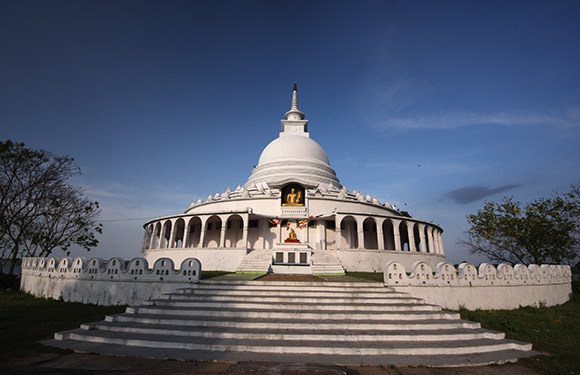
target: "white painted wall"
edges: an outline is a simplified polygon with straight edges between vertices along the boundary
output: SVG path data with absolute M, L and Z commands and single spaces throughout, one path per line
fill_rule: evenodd
M 507 264 L 500 264 L 497 269 L 492 265 L 484 263 L 477 268 L 471 263 L 463 263 L 457 269 L 450 263 L 442 262 L 437 265 L 434 273 L 432 267 L 424 262 L 417 262 L 411 267 L 404 267 L 400 262 L 390 261 L 385 266 L 384 277 L 385 285 L 399 291 L 408 293 L 414 297 L 422 298 L 428 303 L 439 305 L 444 308 L 456 310 L 462 308 L 470 310 L 481 309 L 514 309 L 525 306 L 552 306 L 562 304 L 569 300 L 572 289 L 571 283 L 572 279 L 570 267 L 562 265 L 533 265 L 527 266 L 519 264 L 514 267 Z M 407 276 L 407 270 L 412 272 Z
M 138 304 L 151 298 L 161 298 L 163 294 L 174 292 L 181 288 L 190 287 L 196 284 L 199 279 L 201 268 L 200 262 L 193 258 L 185 259 L 181 264 L 180 268 L 176 270 L 172 259 L 159 259 L 150 270 L 147 260 L 143 258 L 135 258 L 128 262 L 119 258 L 113 258 L 106 262 L 99 258 L 88 259 L 79 257 L 74 259 L 67 257 L 62 259 L 54 258 L 24 258 L 21 277 L 21 290 L 38 297 L 57 299 L 61 298 L 65 301 L 109 305 Z

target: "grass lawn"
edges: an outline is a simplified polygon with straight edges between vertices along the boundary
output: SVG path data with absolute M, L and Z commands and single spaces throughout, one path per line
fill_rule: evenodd
M 216 271 L 203 271 L 202 269 L 200 279 L 207 279 L 221 276 L 231 274 L 234 272 Z
M 14 283 L 3 278 L 0 293 L 0 363 L 6 363 L 11 359 L 21 358 L 48 352 L 59 352 L 59 349 L 46 347 L 38 343 L 38 341 L 52 338 L 55 332 L 77 328 L 83 323 L 102 320 L 106 314 L 122 313 L 126 308 L 122 306 L 116 306 L 108 307 L 41 299 L 19 291 L 14 288 Z
M 346 275 L 363 279 L 371 281 L 382 282 L 384 281 L 384 273 L 382 272 L 347 272 Z
M 549 353 L 549 356 L 540 356 L 521 360 L 533 368 L 544 371 L 549 374 L 580 374 L 580 282 L 576 280 L 573 284 L 573 295 L 571 301 L 563 305 L 546 308 L 534 308 L 528 307 L 515 310 L 475 311 L 460 310 L 462 318 L 474 321 L 480 322 L 484 328 L 505 332 L 507 338 L 533 343 L 533 350 Z

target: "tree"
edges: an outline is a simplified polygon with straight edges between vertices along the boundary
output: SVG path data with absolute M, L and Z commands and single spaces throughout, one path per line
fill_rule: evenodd
M 23 256 L 49 256 L 55 248 L 59 247 L 66 251 L 73 243 L 89 250 L 98 244 L 96 234 L 102 232 L 102 225 L 95 222 L 100 211 L 98 202 L 92 202 L 83 196 L 82 190 L 69 184 L 68 181 L 72 176 L 80 174 L 80 169 L 74 165 L 74 160 L 67 156 L 56 156 L 46 150 L 36 150 L 25 148 L 23 143 L 15 143 L 9 140 L 0 144 L 0 249 L 2 258 L 10 261 L 10 273 L 13 272 L 17 258 Z
M 467 240 L 459 240 L 460 243 L 467 246 L 472 254 L 484 254 L 492 261 L 512 263 L 533 263 L 537 264 L 552 263 L 566 263 L 570 265 L 579 255 L 579 190 L 577 184 L 572 186 L 572 190 L 564 194 L 557 194 L 550 198 L 541 198 L 531 203 L 523 205 L 512 197 L 504 197 L 500 203 L 486 202 L 483 208 L 467 216 L 467 221 L 471 226 L 467 233 Z

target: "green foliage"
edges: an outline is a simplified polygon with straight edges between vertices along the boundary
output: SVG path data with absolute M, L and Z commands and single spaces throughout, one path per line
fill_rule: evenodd
M 574 374 L 580 366 L 580 282 L 576 281 L 573 284 L 573 295 L 569 302 L 560 306 L 536 308 L 532 307 L 527 307 L 514 310 L 474 311 L 460 310 L 463 319 L 480 322 L 484 328 L 505 332 L 507 338 L 533 343 L 533 350 L 550 353 L 550 356 L 539 356 L 522 360 L 532 367 L 550 374 Z
M 11 259 L 11 272 L 17 258 L 24 256 L 48 256 L 54 249 L 59 247 L 66 251 L 73 243 L 89 250 L 99 244 L 95 234 L 102 233 L 102 225 L 95 222 L 100 211 L 98 202 L 93 202 L 84 197 L 81 189 L 70 185 L 68 181 L 72 176 L 80 174 L 80 169 L 74 165 L 74 160 L 67 156 L 57 156 L 47 151 L 28 149 L 21 143 L 15 143 L 9 140 L 0 143 L 0 258 Z
M 557 195 L 551 198 L 541 198 L 531 203 L 523 205 L 512 197 L 505 197 L 499 203 L 493 202 L 486 202 L 483 208 L 467 216 L 467 221 L 471 226 L 467 233 L 468 239 L 459 242 L 468 247 L 472 253 L 485 254 L 491 261 L 513 263 L 535 264 L 558 263 L 570 264 L 579 256 L 579 213 L 580 201 L 578 197 L 578 185 L 572 185 L 572 190 L 562 195 Z

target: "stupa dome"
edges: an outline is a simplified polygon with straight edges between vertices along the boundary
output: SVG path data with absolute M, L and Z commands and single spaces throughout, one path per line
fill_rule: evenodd
M 304 115 L 298 108 L 296 90 L 295 86 L 293 93 L 292 107 L 285 115 L 286 120 L 282 120 L 282 131 L 278 138 L 269 143 L 261 153 L 258 164 L 254 169 L 246 184 L 247 188 L 253 184 L 259 185 L 264 183 L 271 187 L 280 187 L 291 182 L 299 183 L 307 187 L 314 188 L 321 184 L 332 185 L 336 187 L 341 187 L 335 172 L 330 166 L 326 152 L 317 142 L 311 139 L 307 129 L 308 121 L 304 119 Z
M 310 138 L 299 135 L 285 135 L 274 140 L 265 147 L 260 157 L 258 167 L 269 163 L 286 160 L 289 158 L 312 159 L 312 161 L 317 161 L 325 164 L 330 167 L 328 158 L 323 148 L 315 141 Z

